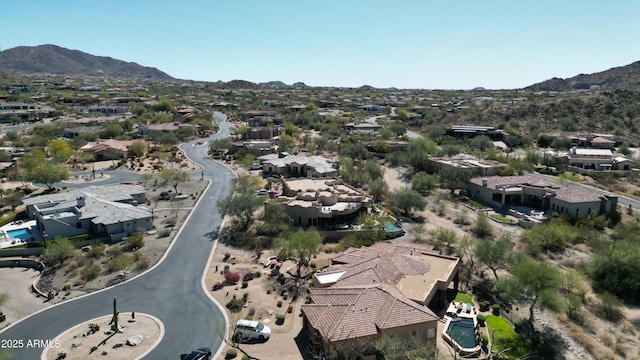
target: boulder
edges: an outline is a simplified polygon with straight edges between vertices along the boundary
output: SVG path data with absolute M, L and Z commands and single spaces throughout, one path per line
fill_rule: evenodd
M 130 346 L 136 346 L 140 344 L 144 338 L 143 335 L 134 335 L 136 336 L 129 337 L 127 340 L 126 344 Z

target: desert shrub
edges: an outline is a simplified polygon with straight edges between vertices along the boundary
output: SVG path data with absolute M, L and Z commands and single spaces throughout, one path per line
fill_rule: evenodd
M 123 250 L 126 251 L 131 251 L 139 249 L 143 247 L 144 245 L 144 240 L 142 234 L 136 232 L 132 234 L 125 238 L 123 246 Z
M 170 229 L 163 229 L 158 232 L 158 237 L 162 238 L 167 237 L 170 235 L 171 231 Z
M 249 281 L 253 279 L 254 278 L 254 274 L 252 273 L 248 273 L 243 276 L 243 281 Z
M 293 306 L 289 305 L 291 306 L 288 306 L 287 311 L 287 313 L 292 313 L 293 309 Z
M 245 354 L 245 355 L 242 356 L 242 360 L 250 360 L 250 357 Z
M 478 325 L 483 326 L 485 325 L 486 315 L 482 314 L 478 314 L 477 317 Z
M 242 299 L 237 299 L 234 294 L 233 300 L 232 298 L 226 305 L 227 309 L 229 309 L 230 312 L 235 313 L 240 312 L 242 309 L 244 305 L 244 301 L 240 300 Z
M 86 256 L 90 258 L 95 259 L 99 258 L 104 255 L 105 249 L 106 247 L 104 243 L 100 242 L 93 242 L 86 253 Z
M 238 273 L 229 271 L 224 274 L 225 280 L 226 282 L 230 284 L 234 284 L 238 283 L 240 279 L 240 275 Z
M 492 307 L 492 313 L 495 315 L 499 315 L 500 313 L 500 305 L 498 304 L 493 304 Z
M 488 311 L 489 309 L 488 303 L 484 301 L 480 301 L 479 304 L 479 310 L 482 311 Z
M 81 279 L 88 281 L 94 280 L 100 273 L 101 269 L 99 265 L 97 264 L 90 264 L 83 268 L 80 272 Z
M 621 307 L 622 303 L 616 296 L 608 292 L 604 292 L 598 296 L 598 299 L 592 303 L 590 307 L 592 308 L 595 314 L 603 319 L 613 322 L 618 322 L 624 319 L 624 314 Z
M 136 269 L 139 270 L 145 270 L 149 268 L 150 264 L 149 258 L 142 256 L 136 261 Z
M 640 246 L 637 242 L 628 240 L 622 240 L 610 245 L 602 246 L 596 250 L 586 266 L 587 274 L 593 282 L 593 286 L 596 291 L 606 291 L 625 301 L 635 304 L 640 303 Z
M 278 300 L 277 305 L 277 307 L 280 307 L 278 308 L 282 307 L 283 303 L 283 302 L 282 300 Z
M 105 262 L 106 270 L 109 272 L 121 271 L 124 270 L 133 264 L 133 256 L 121 255 L 111 259 Z
M 233 359 L 237 357 L 237 350 L 232 348 L 227 350 L 225 355 L 225 359 Z
M 248 287 L 248 283 L 247 281 L 243 281 L 242 284 L 241 288 L 242 286 L 242 288 L 246 288 Z
M 282 325 L 285 321 L 285 315 L 283 314 L 279 314 L 277 315 L 276 316 L 276 325 Z

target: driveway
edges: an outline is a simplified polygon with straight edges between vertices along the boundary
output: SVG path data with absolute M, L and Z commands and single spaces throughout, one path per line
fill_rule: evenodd
M 148 272 L 114 287 L 68 301 L 46 309 L 26 318 L 1 332 L 0 338 L 28 341 L 34 339 L 51 340 L 67 329 L 87 320 L 113 313 L 113 299 L 117 298 L 119 312 L 142 312 L 155 316 L 163 322 L 166 331 L 161 343 L 144 359 L 178 359 L 180 354 L 202 346 L 218 349 L 221 344 L 221 338 L 213 329 L 225 329 L 225 315 L 206 294 L 201 285 L 202 275 L 216 242 L 210 233 L 221 226 L 222 218 L 215 205 L 217 200 L 226 197 L 232 190 L 232 181 L 236 176 L 229 168 L 206 157 L 204 153 L 206 146 L 194 147 L 192 142 L 180 145 L 189 157 L 203 166 L 202 176 L 212 182 L 199 201 L 162 261 Z M 24 346 L 18 349 L 11 349 L 10 359 L 38 359 L 43 349 L 36 347 L 28 348 Z M 220 132 L 208 140 L 229 135 L 229 125 L 220 121 Z M 72 344 L 61 344 L 62 349 Z

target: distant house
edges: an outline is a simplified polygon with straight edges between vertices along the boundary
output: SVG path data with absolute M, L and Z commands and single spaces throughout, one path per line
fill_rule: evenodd
M 566 214 L 575 219 L 592 214 L 601 215 L 607 215 L 616 209 L 618 198 L 616 194 L 600 191 L 594 191 L 582 188 L 569 187 L 528 175 L 526 176 L 504 176 L 480 177 L 472 178 L 467 187 L 468 196 L 500 210 L 506 211 L 511 208 L 526 207 L 541 210 L 547 213 L 557 213 Z
M 98 139 L 97 141 L 88 143 L 80 148 L 81 151 L 92 153 L 94 154 L 96 160 L 106 160 L 121 159 L 126 157 L 129 147 L 136 140 L 125 140 L 103 139 Z
M 50 115 L 53 109 L 43 107 L 35 104 L 18 102 L 2 102 L 0 105 L 0 121 L 3 122 L 10 121 L 14 118 L 18 118 L 21 120 L 25 120 L 34 121 Z
M 330 343 L 333 350 L 344 353 L 353 348 L 363 348 L 382 337 L 415 337 L 435 345 L 439 318 L 430 307 L 440 310 L 446 303 L 446 292 L 448 288 L 457 289 L 459 258 L 441 255 L 429 245 L 401 242 L 376 243 L 370 247 L 351 248 L 333 258 L 330 266 L 315 274 L 313 278 L 314 286 L 310 290 L 310 303 L 302 306 L 305 330 L 314 337 Z
M 427 158 L 426 167 L 427 172 L 432 173 L 438 173 L 441 169 L 448 168 L 461 168 L 469 170 L 471 176 L 491 176 L 498 175 L 503 168 L 507 167 L 507 164 L 501 163 L 497 161 L 489 160 L 482 160 L 469 155 L 460 154 L 452 157 L 441 157 Z
M 372 200 L 369 195 L 344 183 L 338 179 L 288 179 L 283 182 L 282 194 L 279 199 L 286 205 L 287 212 L 294 226 L 312 226 L 320 228 L 334 228 L 339 224 L 353 222 Z
M 593 138 L 590 142 L 591 146 L 595 148 L 606 149 L 612 149 L 616 146 L 616 141 L 603 136 L 598 136 Z
M 614 155 L 611 149 L 597 148 L 579 148 L 573 147 L 568 151 L 564 157 L 569 170 L 575 171 L 580 170 L 596 171 L 599 172 L 604 171 L 604 172 L 613 170 L 630 171 L 634 168 L 635 162 L 620 155 Z
M 384 107 L 380 105 L 372 104 L 367 104 L 365 105 L 361 105 L 357 107 L 359 108 L 357 109 L 366 111 L 368 113 L 381 113 L 384 109 Z
M 375 132 L 379 130 L 382 126 L 378 124 L 366 122 L 357 123 L 352 122 L 344 124 L 344 131 L 348 134 L 370 134 Z
M 129 111 L 126 106 L 114 105 L 102 104 L 98 105 L 91 106 L 87 109 L 90 114 L 100 114 L 104 116 L 110 116 L 121 115 Z
M 477 126 L 457 125 L 453 125 L 447 132 L 454 137 L 459 138 L 471 138 L 482 135 L 486 135 L 492 140 L 496 141 L 503 140 L 507 134 L 502 130 L 496 128 L 492 126 Z
M 98 134 L 103 131 L 103 127 L 99 126 L 82 126 L 78 127 L 66 128 L 63 131 L 63 136 L 66 138 L 72 139 L 77 137 L 83 134 Z
M 240 142 L 235 142 L 229 151 L 230 155 L 242 150 L 247 153 L 252 154 L 258 157 L 269 154 L 273 154 L 278 152 L 278 146 L 271 140 L 252 140 L 248 141 Z
M 282 156 L 278 154 L 270 154 L 258 157 L 262 163 L 262 167 L 264 175 L 286 175 L 294 177 L 329 178 L 337 177 L 338 164 L 336 161 L 320 156 L 302 156 L 292 155 Z
M 57 237 L 69 237 L 86 234 L 93 236 L 108 237 L 113 241 L 118 240 L 137 231 L 145 231 L 152 228 L 152 212 L 140 205 L 146 203 L 145 189 L 138 185 L 126 185 L 118 184 L 105 186 L 92 186 L 67 192 L 56 193 L 28 198 L 23 200 L 29 217 L 36 220 L 37 229 L 45 232 L 50 239 Z

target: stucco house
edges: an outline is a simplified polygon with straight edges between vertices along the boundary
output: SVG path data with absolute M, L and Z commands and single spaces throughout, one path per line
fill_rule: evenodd
M 616 194 L 605 192 L 597 192 L 582 188 L 574 188 L 537 178 L 530 175 L 525 176 L 504 176 L 480 177 L 472 178 L 467 187 L 467 192 L 469 196 L 495 208 L 506 212 L 510 208 L 516 206 L 529 207 L 549 213 L 561 213 L 566 214 L 575 219 L 581 216 L 586 216 L 591 214 L 606 215 L 616 209 L 618 198 Z
M 294 177 L 329 178 L 337 177 L 338 165 L 336 161 L 320 156 L 306 156 L 290 155 L 282 156 L 282 154 L 270 154 L 258 157 L 262 164 L 263 173 L 267 175 L 286 175 Z
M 288 179 L 283 182 L 283 190 L 280 198 L 286 206 L 287 212 L 294 226 L 312 226 L 322 228 L 331 228 L 343 223 L 350 223 L 356 219 L 358 215 L 373 200 L 370 196 L 344 183 L 338 179 Z
M 140 205 L 146 202 L 145 189 L 138 185 L 131 185 L 118 184 L 105 186 L 92 186 L 80 189 L 28 198 L 23 200 L 29 217 L 36 220 L 36 226 L 41 232 L 45 232 L 50 239 L 57 237 L 69 237 L 86 234 L 98 237 L 107 237 L 112 241 L 118 240 L 137 231 L 145 231 L 151 229 L 153 215 L 148 209 Z
M 448 168 L 461 168 L 469 170 L 471 176 L 491 176 L 498 175 L 503 168 L 507 167 L 507 164 L 492 160 L 482 160 L 470 155 L 462 154 L 451 157 L 429 157 L 426 161 L 426 170 L 430 173 L 438 173 L 441 169 Z
M 609 171 L 614 170 L 627 171 L 631 171 L 635 164 L 632 160 L 620 155 L 615 155 L 611 149 L 599 148 L 582 148 L 572 147 L 566 154 L 564 157 L 569 170 Z
M 367 358 L 367 345 L 384 336 L 414 337 L 435 344 L 439 318 L 430 307 L 436 308 L 445 305 L 447 288 L 457 289 L 459 258 L 441 255 L 429 245 L 402 242 L 376 243 L 370 247 L 351 248 L 333 258 L 331 265 L 314 275 L 314 287 L 310 289 L 310 303 L 302 306 L 305 330 L 314 337 L 331 343 L 330 347 L 336 351 L 345 351 L 356 348 L 365 349 L 362 358 Z

